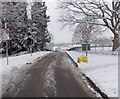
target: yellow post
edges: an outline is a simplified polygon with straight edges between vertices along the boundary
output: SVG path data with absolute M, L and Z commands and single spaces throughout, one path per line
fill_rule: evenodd
M 87 58 L 83 53 L 81 56 L 77 58 L 77 62 L 79 63 L 80 62 L 87 62 Z

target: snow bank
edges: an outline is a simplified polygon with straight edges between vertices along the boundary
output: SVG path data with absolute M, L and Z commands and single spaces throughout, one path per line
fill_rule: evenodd
M 93 80 L 94 84 L 95 82 L 97 86 L 110 97 L 118 97 L 118 56 L 116 55 L 105 55 L 99 54 L 101 55 L 97 54 L 88 54 L 88 63 L 77 63 L 77 57 L 78 57 L 82 54 L 83 54 L 82 52 L 68 51 L 67 53 L 71 56 L 78 65 L 79 67 L 82 71 L 83 72 L 89 77 Z
M 6 60 L 8 59 L 4 58 L 0 58 L 0 64 L 3 66 L 0 66 L 0 72 L 2 76 L 0 79 L 0 85 L 1 83 L 0 89 L 2 89 L 2 87 L 6 86 L 6 85 L 9 81 L 11 77 L 11 76 L 15 76 L 13 75 L 15 71 L 19 70 L 21 68 L 26 66 L 30 66 L 31 65 L 26 65 L 27 62 L 27 64 L 35 62 L 36 59 L 43 56 L 44 55 L 49 53 L 51 52 L 46 51 L 48 52 L 45 51 L 43 52 L 37 52 L 32 54 L 32 57 L 31 54 L 27 54 L 18 56 L 9 57 L 9 65 L 7 65 Z
M 0 59 L 2 60 L 2 74 L 6 74 L 10 73 L 13 67 L 21 68 L 21 67 L 27 63 L 29 63 L 33 62 L 33 60 L 37 59 L 37 58 L 42 56 L 50 52 L 35 52 L 37 53 L 33 53 L 31 57 L 31 54 L 20 55 L 20 56 L 9 57 L 9 65 L 7 65 L 6 60 L 8 59 L 4 58 Z

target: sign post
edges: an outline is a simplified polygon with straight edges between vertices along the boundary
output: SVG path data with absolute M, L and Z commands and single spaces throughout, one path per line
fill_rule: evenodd
M 90 30 L 87 28 L 85 28 L 83 32 L 84 34 L 84 35 L 88 36 L 89 33 L 90 35 Z M 88 55 L 88 50 L 87 39 L 86 40 L 86 59 Z M 87 61 L 86 62 L 87 64 Z
M 32 36 L 32 25 L 31 27 L 32 22 L 30 20 L 30 33 Z M 31 44 L 30 49 L 31 55 L 32 57 L 32 37 L 31 39 Z
M 9 64 L 8 55 L 8 40 L 6 40 L 6 52 L 7 62 L 7 66 Z
M 8 40 L 9 40 L 9 35 L 6 32 L 11 32 L 8 29 L 5 28 L 5 29 L 2 30 L 2 40 L 6 41 L 6 57 L 7 57 L 7 65 L 9 64 L 9 60 L 8 60 Z M 5 31 L 5 32 L 4 32 Z M 4 34 L 3 34 L 4 33 Z

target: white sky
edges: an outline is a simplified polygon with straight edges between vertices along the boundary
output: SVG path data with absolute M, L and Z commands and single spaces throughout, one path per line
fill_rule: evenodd
M 61 14 L 59 9 L 57 9 L 58 0 L 42 0 L 46 2 L 46 5 L 48 10 L 47 11 L 47 15 L 50 16 L 50 22 L 48 24 L 48 28 L 49 32 L 53 34 L 54 37 L 53 42 L 56 43 L 67 43 L 71 42 L 73 33 L 73 31 L 70 31 L 69 28 L 62 28 L 62 22 L 61 24 L 58 20 L 60 15 Z M 105 33 L 104 34 L 105 36 L 110 37 L 112 36 L 112 33 L 108 33 L 108 31 Z M 106 1 L 109 2 L 107 1 L 111 2 L 111 0 Z M 36 0 L 32 0 L 34 1 Z
M 48 10 L 47 11 L 47 15 L 51 16 L 50 17 L 50 21 L 52 21 L 48 23 L 48 30 L 51 31 L 49 32 L 53 34 L 54 38 L 53 42 L 56 43 L 66 43 L 71 42 L 72 38 L 73 32 L 68 29 L 70 28 L 62 28 L 62 24 L 59 22 L 58 21 L 60 14 L 60 13 L 59 9 L 55 9 L 57 8 L 57 0 L 43 0 L 47 2 L 46 3 Z
M 70 31 L 69 28 L 66 27 L 61 29 L 62 25 L 62 23 L 58 22 L 58 21 L 60 14 L 61 14 L 59 9 L 57 9 L 57 5 L 59 1 L 57 0 L 42 0 L 45 1 L 48 9 L 47 11 L 47 15 L 51 16 L 50 17 L 50 21 L 52 21 L 48 23 L 48 29 L 50 32 L 51 33 L 52 33 L 54 37 L 54 41 L 52 42 L 57 43 L 67 43 L 71 42 L 73 33 L 73 31 Z M 112 31 L 106 31 L 103 36 L 109 37 L 113 36 L 111 32 Z M 107 2 L 111 3 L 112 0 L 107 0 Z

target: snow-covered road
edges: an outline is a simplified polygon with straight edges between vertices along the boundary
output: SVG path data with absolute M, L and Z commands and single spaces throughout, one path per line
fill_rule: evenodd
M 84 53 L 73 51 L 68 51 L 67 53 L 71 56 L 78 65 L 81 70 L 82 68 L 82 72 L 84 73 L 95 82 L 98 87 L 110 97 L 118 97 L 118 56 L 116 55 L 110 55 L 94 54 L 90 54 L 89 52 L 88 57 L 88 63 L 77 63 L 77 57 L 78 57 L 82 54 L 86 54 Z

